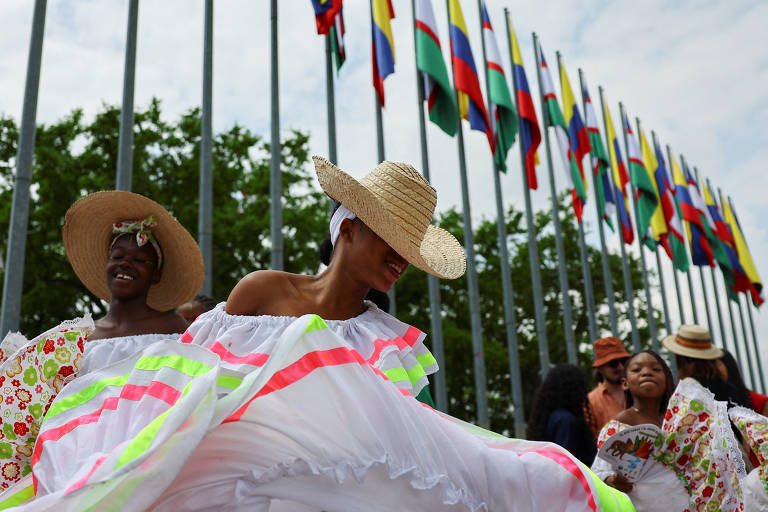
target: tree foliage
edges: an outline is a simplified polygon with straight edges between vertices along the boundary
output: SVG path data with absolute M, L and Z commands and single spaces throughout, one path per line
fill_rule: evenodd
M 82 286 L 66 260 L 60 237 L 65 211 L 76 199 L 91 192 L 115 187 L 120 109 L 106 104 L 89 124 L 79 109 L 54 124 L 38 126 L 37 132 L 24 278 L 21 331 L 32 336 L 63 320 L 90 311 L 97 317 L 105 312 L 105 305 Z M 215 136 L 213 151 L 214 215 L 213 294 L 223 301 L 237 281 L 251 271 L 270 267 L 269 143 L 239 124 Z M 197 239 L 200 122 L 200 109 L 191 109 L 174 122 L 163 119 L 159 101 L 153 100 L 145 109 L 135 112 L 133 190 L 164 204 Z M 294 130 L 281 142 L 285 269 L 294 273 L 316 273 L 318 266 L 317 248 L 327 233 L 327 200 L 316 184 L 308 155 L 308 135 Z M 474 227 L 491 429 L 502 432 L 512 432 L 510 370 L 499 268 L 500 264 L 496 220 L 484 219 Z M 476 418 L 473 357 L 466 277 L 440 283 L 445 351 L 445 371 L 450 414 L 471 421 Z M 527 411 L 539 379 L 539 362 L 524 213 L 512 206 L 505 217 L 507 232 L 524 400 Z M 559 362 L 567 360 L 551 211 L 540 211 L 535 214 L 550 361 Z M 12 118 L 0 118 L 0 251 L 6 253 L 18 130 Z M 396 286 L 398 318 L 427 331 L 431 323 L 425 273 L 410 267 Z M 588 372 L 592 359 L 580 258 L 566 258 L 579 363 Z M 605 334 L 610 328 L 599 249 L 587 248 L 600 330 Z M 641 336 L 645 345 L 649 344 L 646 303 L 637 261 L 629 261 Z M 578 255 L 577 225 L 563 194 L 560 211 L 566 255 Z M 627 319 L 620 256 L 609 256 L 619 319 Z M 439 214 L 438 223 L 463 241 L 462 213 L 451 210 Z M 623 339 L 630 337 L 628 321 L 619 322 Z
M 40 125 L 37 129 L 23 289 L 21 331 L 29 334 L 41 332 L 57 322 L 90 311 L 97 317 L 106 311 L 103 303 L 85 289 L 74 274 L 64 254 L 61 232 L 65 212 L 74 201 L 87 193 L 115 188 L 120 108 L 105 105 L 90 123 L 86 123 L 79 109 L 51 125 Z M 236 125 L 215 136 L 213 147 L 213 296 L 223 301 L 236 282 L 249 272 L 270 267 L 269 143 L 246 128 Z M 148 196 L 166 207 L 196 239 L 198 234 L 199 156 L 201 118 L 199 109 L 191 109 L 174 122 L 163 120 L 159 101 L 154 100 L 146 108 L 135 113 L 132 191 Z M 311 272 L 317 269 L 317 246 L 328 228 L 322 212 L 327 211 L 327 200 L 315 185 L 309 169 L 308 134 L 293 131 L 281 143 L 283 196 L 284 246 L 286 271 Z M 1 118 L 0 127 L 0 251 L 6 252 L 18 131 L 13 119 Z

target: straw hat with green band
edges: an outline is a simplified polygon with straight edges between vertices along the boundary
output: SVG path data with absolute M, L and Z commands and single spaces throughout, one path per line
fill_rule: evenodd
M 672 353 L 683 356 L 696 359 L 705 359 L 709 360 L 722 358 L 723 351 L 712 344 L 710 333 L 706 328 L 696 325 L 682 325 L 676 334 L 666 336 L 662 341 L 663 345 Z
M 74 203 L 66 213 L 63 231 L 63 242 L 68 259 L 81 282 L 96 296 L 108 302 L 112 297 L 105 280 L 105 272 L 110 245 L 114 237 L 113 224 L 125 221 L 144 219 L 153 215 L 156 226 L 151 228 L 152 234 L 161 248 L 163 261 L 160 281 L 150 287 L 146 303 L 152 308 L 159 311 L 168 311 L 190 300 L 200 291 L 204 277 L 204 266 L 200 250 L 196 242 L 181 224 L 161 205 L 142 195 L 124 191 L 102 191 L 87 195 Z
M 466 260 L 463 248 L 453 235 L 431 223 L 437 201 L 436 192 L 418 171 L 408 164 L 385 161 L 359 181 L 337 167 L 325 158 L 313 156 L 319 183 L 326 194 L 346 207 L 412 265 L 441 278 L 454 279 L 463 275 L 466 269 Z

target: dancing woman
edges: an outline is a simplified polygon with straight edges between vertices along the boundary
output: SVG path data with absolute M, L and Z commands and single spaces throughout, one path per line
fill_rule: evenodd
M 203 276 L 203 265 L 199 248 L 187 231 L 159 204 L 141 195 L 119 191 L 105 191 L 88 195 L 75 202 L 66 213 L 63 236 L 66 254 L 78 278 L 93 294 L 110 304 L 107 315 L 93 323 L 89 317 L 66 321 L 29 341 L 20 336 L 10 338 L 0 348 L 3 358 L 0 368 L 1 424 L 4 438 L 0 444 L 0 493 L 19 482 L 31 472 L 32 449 L 44 417 L 51 403 L 66 384 L 76 377 L 121 360 L 162 339 L 177 339 L 186 328 L 185 320 L 169 310 L 188 300 L 199 290 Z
M 415 399 L 438 366 L 423 343 L 425 335 L 363 300 L 369 288 L 388 290 L 410 264 L 444 278 L 458 278 L 465 270 L 464 251 L 452 235 L 430 224 L 436 202 L 436 192 L 410 165 L 384 162 L 359 182 L 322 158 L 314 157 L 320 185 L 327 194 L 342 204 L 330 224 L 335 246 L 329 268 L 317 277 L 262 270 L 245 277 L 233 290 L 227 302 L 200 316 L 183 335 L 180 344 L 154 344 L 135 356 L 71 383 L 51 408 L 57 413 L 47 424 L 35 449 L 40 459 L 33 469 L 40 485 L 37 498 L 28 504 L 36 510 L 81 509 L 107 503 L 126 509 L 183 510 L 243 509 L 254 510 L 633 510 L 626 497 L 606 486 L 565 450 L 553 444 L 507 439 L 436 411 Z M 97 416 L 104 403 L 112 403 L 129 385 L 138 390 L 131 400 L 118 399 L 115 414 L 129 420 L 117 430 L 101 416 L 86 426 L 80 420 Z M 87 440 L 89 448 L 61 465 L 69 447 Z M 118 390 L 100 387 L 120 376 L 126 383 Z

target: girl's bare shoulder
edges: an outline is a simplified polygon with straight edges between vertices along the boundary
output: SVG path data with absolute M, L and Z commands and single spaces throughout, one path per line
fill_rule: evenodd
M 248 274 L 237 283 L 228 297 L 225 309 L 227 313 L 237 315 L 250 315 L 269 314 L 267 309 L 272 310 L 278 304 L 291 298 L 295 293 L 296 283 L 306 276 L 271 270 L 260 270 Z

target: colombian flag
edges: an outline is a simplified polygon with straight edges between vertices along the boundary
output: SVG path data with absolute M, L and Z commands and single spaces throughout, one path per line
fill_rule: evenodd
M 752 285 L 750 291 L 754 303 L 759 306 L 764 302 L 763 291 L 763 286 L 753 261 L 734 210 L 729 202 L 725 201 L 721 194 L 721 203 L 723 207 L 724 219 L 730 228 L 735 242 L 739 260 L 742 268 L 744 269 Z
M 372 51 L 373 85 L 376 91 L 381 105 L 385 104 L 383 82 L 385 78 L 394 72 L 395 55 L 393 38 L 390 20 L 395 17 L 391 0 L 371 0 L 372 30 Z
M 459 112 L 460 117 L 469 121 L 471 129 L 485 132 L 492 152 L 495 152 L 495 143 L 492 128 L 485 107 L 477 72 L 469 41 L 468 34 L 460 5 L 458 0 L 449 0 L 450 37 L 452 58 L 454 73 L 454 83 L 457 91 Z
M 525 158 L 525 164 L 529 189 L 537 189 L 536 165 L 537 161 L 536 151 L 541 141 L 541 134 L 524 68 L 521 52 L 511 21 L 508 19 L 510 38 L 510 45 L 512 49 L 514 82 L 516 88 L 515 92 L 519 116 L 519 126 L 520 138 Z
M 621 152 L 617 136 L 612 122 L 608 104 L 603 102 L 606 129 L 609 142 L 609 154 L 612 170 L 617 207 L 620 215 L 622 233 L 624 242 L 631 245 L 634 239 L 633 231 L 627 200 L 626 186 L 629 181 L 627 170 L 622 159 Z

